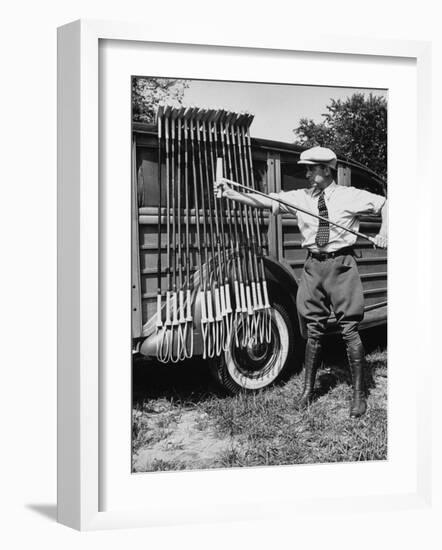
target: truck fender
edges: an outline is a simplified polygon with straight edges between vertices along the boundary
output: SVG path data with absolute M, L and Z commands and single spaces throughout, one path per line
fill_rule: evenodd
M 268 290 L 271 300 L 283 300 L 290 314 L 293 326 L 299 329 L 296 304 L 296 298 L 298 287 L 298 282 L 290 266 L 284 262 L 281 262 L 269 257 L 264 257 L 264 263 Z

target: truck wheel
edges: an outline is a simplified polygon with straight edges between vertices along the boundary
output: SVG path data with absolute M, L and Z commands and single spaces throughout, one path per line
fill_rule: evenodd
M 269 386 L 281 380 L 285 380 L 294 363 L 295 335 L 290 317 L 284 307 L 277 302 L 271 305 L 271 343 L 260 343 L 252 340 L 243 348 L 237 346 L 234 336 L 229 347 L 221 356 L 214 359 L 210 362 L 211 371 L 217 381 L 230 394 L 236 394 L 242 391 L 253 392 Z M 242 325 L 233 328 L 234 334 L 237 330 L 240 340 L 243 330 Z

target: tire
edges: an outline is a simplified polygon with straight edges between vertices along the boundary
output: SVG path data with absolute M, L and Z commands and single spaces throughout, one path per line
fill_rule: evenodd
M 217 381 L 224 389 L 228 393 L 232 395 L 242 392 L 254 392 L 286 380 L 294 367 L 295 347 L 295 334 L 290 317 L 284 306 L 279 303 L 274 303 L 271 307 L 271 342 L 262 344 L 252 342 L 244 348 L 238 347 L 233 337 L 228 350 L 210 362 L 211 371 Z M 242 326 L 234 327 L 234 332 L 242 333 Z

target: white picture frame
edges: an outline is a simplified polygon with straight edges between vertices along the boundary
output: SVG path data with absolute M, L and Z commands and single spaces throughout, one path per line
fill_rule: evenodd
M 263 494 L 260 500 L 250 498 L 246 512 L 233 505 L 226 509 L 227 499 L 209 508 L 196 490 L 185 504 L 180 500 L 175 506 L 156 501 L 156 506 L 137 506 L 122 499 L 121 505 L 104 510 L 100 487 L 106 478 L 103 472 L 102 414 L 107 410 L 99 403 L 107 398 L 100 382 L 103 370 L 103 358 L 100 351 L 102 332 L 101 302 L 106 299 L 101 286 L 101 264 L 102 260 L 100 214 L 103 208 L 99 174 L 100 145 L 100 42 L 105 41 L 168 45 L 204 48 L 228 48 L 230 55 L 256 51 L 284 56 L 288 52 L 302 52 L 314 55 L 343 56 L 375 56 L 380 59 L 411 59 L 416 65 L 417 103 L 417 137 L 411 141 L 421 179 L 428 166 L 430 104 L 429 93 L 431 46 L 425 42 L 391 41 L 338 36 L 313 39 L 299 35 L 268 44 L 264 38 L 227 40 L 220 34 L 198 43 L 192 41 L 184 30 L 169 37 L 162 29 L 155 31 L 136 24 L 95 21 L 76 21 L 59 29 L 58 42 L 58 375 L 58 522 L 81 530 L 160 525 L 182 522 L 252 519 L 262 517 L 265 502 L 280 502 L 283 506 L 274 506 L 273 517 L 280 517 L 302 507 L 303 511 L 325 509 L 331 505 L 344 512 L 351 509 L 357 501 L 364 510 L 427 506 L 431 499 L 430 436 L 428 425 L 431 403 L 423 397 L 430 374 L 431 361 L 421 363 L 421 375 L 414 385 L 417 404 L 412 429 L 416 431 L 412 490 L 377 492 L 356 497 L 328 494 L 299 499 L 279 492 Z M 189 472 L 185 474 L 152 474 L 143 481 L 159 490 L 182 483 L 189 489 L 193 485 L 217 483 L 226 483 L 226 474 L 221 472 Z M 430 262 L 427 247 L 421 247 L 418 271 L 414 272 L 420 289 L 418 297 L 424 324 L 430 322 Z M 419 190 L 420 199 L 415 201 L 422 232 L 430 222 L 424 206 L 428 188 Z M 236 480 L 252 479 L 257 472 L 236 470 L 227 473 Z M 281 484 L 290 473 L 288 469 L 273 470 L 272 474 Z M 420 345 L 424 348 L 427 342 L 424 336 Z M 391 231 L 394 239 L 394 215 Z

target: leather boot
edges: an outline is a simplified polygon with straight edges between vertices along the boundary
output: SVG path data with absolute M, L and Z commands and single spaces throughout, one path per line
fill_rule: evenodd
M 296 408 L 299 410 L 305 409 L 311 401 L 318 367 L 321 361 L 321 354 L 322 346 L 320 341 L 308 339 L 306 344 L 305 355 L 304 386 L 302 394 L 296 404 Z
M 350 410 L 350 417 L 356 418 L 365 414 L 367 407 L 365 396 L 364 372 L 365 354 L 362 343 L 359 341 L 347 345 L 347 355 L 352 376 L 353 392 Z

